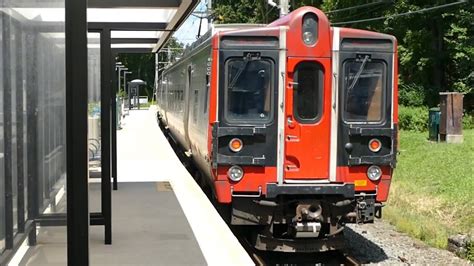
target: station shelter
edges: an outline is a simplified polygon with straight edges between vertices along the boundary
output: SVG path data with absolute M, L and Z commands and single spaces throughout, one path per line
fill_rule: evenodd
M 117 92 L 117 76 L 115 72 L 115 57 L 120 53 L 151 53 L 159 51 L 197 5 L 198 0 L 1 0 L 0 17 L 0 81 L 2 85 L 0 89 L 0 265 L 7 265 L 26 239 L 30 245 L 36 245 L 37 228 L 63 226 L 67 232 L 67 265 L 89 265 L 89 226 L 99 226 L 104 228 L 103 242 L 107 245 L 113 243 L 111 212 L 112 189 L 117 189 L 117 145 L 115 96 Z M 96 154 L 101 170 L 98 180 L 100 184 L 100 209 L 94 212 L 89 209 L 88 194 L 90 161 Z M 90 117 L 95 117 L 97 122 L 91 123 Z M 91 125 L 98 128 L 90 130 Z

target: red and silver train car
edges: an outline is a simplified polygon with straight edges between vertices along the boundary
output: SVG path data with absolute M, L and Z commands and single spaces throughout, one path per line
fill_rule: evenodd
M 246 226 L 253 234 L 253 242 L 258 249 L 268 250 L 307 252 L 341 248 L 341 233 L 346 223 L 370 223 L 381 214 L 381 209 L 388 196 L 391 179 L 396 162 L 397 142 L 397 44 L 394 36 L 362 30 L 332 27 L 324 13 L 316 8 L 302 7 L 266 26 L 214 30 L 196 42 L 182 58 L 164 71 L 157 86 L 158 118 L 161 127 L 196 170 L 196 176 L 203 185 L 207 185 L 216 201 L 230 211 L 222 213 L 230 224 Z

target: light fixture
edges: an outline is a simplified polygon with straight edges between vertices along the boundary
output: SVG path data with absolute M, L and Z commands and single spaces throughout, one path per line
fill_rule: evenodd
M 379 152 L 381 150 L 382 146 L 382 144 L 380 140 L 375 138 L 369 141 L 369 145 L 368 146 L 370 151 L 375 152 Z
M 318 31 L 318 19 L 315 13 L 308 13 L 303 17 L 302 30 L 302 37 L 303 41 L 307 46 L 311 46 L 315 44 L 318 36 L 317 37 Z
M 382 175 L 382 171 L 380 167 L 375 165 L 373 165 L 369 167 L 367 171 L 367 176 L 370 180 L 374 181 L 378 181 L 381 177 Z
M 233 165 L 235 166 L 230 167 L 227 173 L 229 179 L 235 182 L 236 182 L 240 181 L 243 177 L 244 173 L 243 169 L 239 166 Z
M 238 152 L 242 150 L 243 144 L 242 140 L 238 138 L 233 138 L 229 143 L 229 149 L 234 152 Z

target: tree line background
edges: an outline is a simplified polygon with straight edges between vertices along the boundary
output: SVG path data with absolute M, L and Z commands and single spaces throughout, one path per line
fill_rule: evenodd
M 437 106 L 439 102 L 439 91 L 455 91 L 465 93 L 464 106 L 467 114 L 472 114 L 474 106 L 474 42 L 473 38 L 474 20 L 474 8 L 473 1 L 466 0 L 465 3 L 435 10 L 403 16 L 395 16 L 399 14 L 454 2 L 442 0 L 373 0 L 369 1 L 351 0 L 290 0 L 291 10 L 304 6 L 314 6 L 324 11 L 328 16 L 330 21 L 338 26 L 370 30 L 395 35 L 398 41 L 399 65 L 399 102 L 402 106 L 424 108 Z M 267 0 L 213 0 L 213 11 L 214 23 L 261 23 L 266 24 L 278 18 L 279 10 L 267 4 Z M 121 60 L 126 62 L 130 69 L 137 68 L 141 78 L 153 85 L 154 77 L 154 60 L 152 55 L 123 55 Z M 378 17 L 385 17 L 378 20 L 355 23 L 350 22 Z M 183 47 L 180 43 L 173 39 L 169 44 L 173 47 Z M 161 62 L 167 61 L 168 53 L 160 53 Z M 470 128 L 473 121 L 470 115 L 466 121 Z M 415 115 L 418 110 L 411 110 Z M 425 117 L 417 119 L 423 121 Z M 427 111 L 423 115 L 427 117 Z

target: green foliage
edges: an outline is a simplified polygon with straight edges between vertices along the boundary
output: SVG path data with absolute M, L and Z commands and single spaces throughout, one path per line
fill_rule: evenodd
M 232 0 L 215 0 L 213 3 L 213 10 L 216 18 L 214 22 L 222 24 L 239 23 L 244 23 L 267 24 L 275 20 L 279 17 L 279 10 L 269 5 L 266 0 L 265 1 L 243 0 L 238 1 Z M 302 6 L 321 6 L 324 1 L 322 0 L 290 0 L 290 5 L 293 10 Z
M 471 260 L 469 261 L 474 261 L 474 242 L 470 242 L 470 243 L 467 249 L 466 255 L 466 259 Z
M 155 54 L 120 54 L 118 57 L 118 61 L 122 62 L 132 73 L 127 75 L 127 80 L 130 81 L 134 79 L 140 79 L 147 82 L 146 90 L 140 89 L 141 96 L 148 96 L 150 99 L 153 94 L 153 90 L 155 81 Z M 169 61 L 175 60 L 178 55 L 181 54 L 183 48 L 183 44 L 179 43 L 175 38 L 170 38 L 166 46 L 162 51 L 165 51 L 167 47 L 172 48 L 169 53 L 161 52 L 158 54 L 159 58 L 159 74 L 161 72 Z M 124 85 L 122 84 L 121 92 L 120 92 L 119 96 L 123 96 L 125 93 L 124 89 Z
M 463 129 L 474 129 L 474 114 L 466 114 L 468 113 L 464 114 L 462 122 L 463 122 Z
M 436 106 L 439 102 L 438 92 L 443 91 L 457 91 L 466 93 L 474 91 L 474 74 L 473 70 L 474 62 L 474 40 L 472 19 L 474 15 L 474 6 L 468 1 L 464 4 L 417 14 L 390 18 L 389 16 L 439 5 L 446 4 L 445 0 L 428 1 L 424 0 L 400 0 L 378 5 L 364 9 L 355 9 L 331 14 L 330 18 L 332 22 L 348 21 L 383 16 L 387 17 L 386 19 L 353 24 L 348 23 L 343 26 L 380 31 L 394 35 L 398 40 L 400 84 L 418 84 L 404 88 L 405 97 L 409 94 L 416 96 L 415 107 L 420 105 L 419 96 L 424 96 L 423 103 L 429 106 Z M 324 6 L 328 11 L 360 5 L 360 1 L 352 0 L 343 1 L 325 0 Z M 411 105 L 412 103 L 404 101 L 403 104 Z
M 350 8 L 369 2 L 357 0 L 307 0 L 299 1 L 293 0 L 289 2 L 292 10 L 305 5 L 311 5 L 326 11 L 331 22 L 343 22 L 384 16 L 386 19 L 352 24 L 347 23 L 342 26 L 377 31 L 394 35 L 398 40 L 400 84 L 408 84 L 401 91 L 401 104 L 419 106 L 423 105 L 436 106 L 439 102 L 439 91 L 456 91 L 465 93 L 474 92 L 474 36 L 472 20 L 474 16 L 474 6 L 468 1 L 464 4 L 412 15 L 395 17 L 390 16 L 448 3 L 446 0 L 413 0 L 383 1 L 379 4 L 363 8 Z M 268 23 L 278 18 L 278 10 L 270 6 L 264 1 L 242 0 L 216 0 L 213 5 L 217 23 Z M 337 10 L 349 7 L 345 11 L 330 13 L 329 11 Z
M 117 94 L 118 97 L 123 98 L 127 96 L 126 92 L 124 91 L 126 90 L 120 90 Z
M 132 73 L 127 75 L 127 83 L 134 79 L 140 79 L 147 82 L 146 90 L 139 89 L 142 95 L 147 95 L 149 91 L 153 91 L 155 74 L 154 72 L 155 68 L 155 58 L 154 54 L 120 54 L 118 60 L 128 68 Z M 124 84 L 122 84 L 121 90 L 125 90 Z
M 424 88 L 422 86 L 414 84 L 404 85 L 406 84 L 401 84 L 399 87 L 399 103 L 400 105 L 417 107 L 422 106 L 425 104 L 425 98 L 426 92 Z
M 274 18 L 277 11 L 271 8 L 267 3 L 262 1 L 244 0 L 239 1 L 225 0 L 218 0 L 214 2 L 214 14 L 216 14 L 216 18 L 215 22 L 220 24 L 239 23 L 265 23 Z
M 412 131 L 423 132 L 428 130 L 428 107 L 413 107 L 399 106 L 399 125 L 400 129 L 405 130 Z

